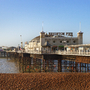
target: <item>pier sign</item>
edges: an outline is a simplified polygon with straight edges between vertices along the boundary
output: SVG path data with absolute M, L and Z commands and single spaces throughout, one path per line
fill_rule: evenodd
M 49 35 L 55 35 L 66 36 L 64 35 L 69 36 L 73 36 L 73 33 L 71 32 L 65 32 L 67 33 L 61 32 L 49 32 Z

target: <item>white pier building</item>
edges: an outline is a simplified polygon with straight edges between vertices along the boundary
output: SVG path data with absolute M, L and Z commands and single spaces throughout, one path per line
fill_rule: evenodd
M 46 51 L 45 52 L 47 51 L 48 52 L 52 52 L 53 50 L 53 52 L 57 50 L 64 50 L 64 46 L 67 45 L 72 45 L 83 44 L 83 32 L 79 31 L 77 34 L 77 37 L 73 37 L 73 33 L 71 32 L 65 32 L 67 33 L 61 32 L 49 32 L 48 34 L 43 31 L 39 33 L 41 34 L 40 35 L 31 40 L 28 44 L 26 41 L 25 46 L 25 52 L 34 52 L 32 51 L 40 52 L 44 51 L 42 52 Z

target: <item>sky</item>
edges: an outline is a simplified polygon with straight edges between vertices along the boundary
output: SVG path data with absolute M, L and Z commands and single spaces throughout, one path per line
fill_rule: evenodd
M 24 44 L 27 40 L 29 42 L 30 40 L 39 35 L 42 30 L 42 21 L 43 23 L 43 28 L 44 32 L 73 32 L 75 38 L 76 36 L 77 38 L 77 32 L 81 31 L 80 30 L 83 32 L 83 43 L 85 44 L 89 44 L 90 42 L 89 37 L 90 39 L 90 0 L 0 0 L 0 46 L 8 46 L 8 47 L 12 46 L 16 46 L 20 45 L 21 39 L 21 37 L 23 42 Z M 80 21 L 81 23 L 81 29 L 80 28 Z M 23 36 L 20 37 L 20 35 L 21 35 Z

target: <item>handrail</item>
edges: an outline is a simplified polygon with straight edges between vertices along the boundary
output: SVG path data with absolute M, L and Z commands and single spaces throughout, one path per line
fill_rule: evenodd
M 27 51 L 17 51 L 17 53 L 25 53 L 38 54 L 58 54 L 61 55 L 59 54 L 64 55 L 85 55 L 83 56 L 87 55 L 90 56 L 90 52 L 87 52 L 83 51 L 85 52 L 72 51 L 31 51 L 33 50 L 29 51 L 25 52 Z M 8 51 L 11 52 L 15 52 L 13 51 Z

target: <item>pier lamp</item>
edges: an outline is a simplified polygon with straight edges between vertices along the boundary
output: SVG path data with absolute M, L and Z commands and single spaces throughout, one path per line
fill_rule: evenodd
M 19 43 L 18 45 L 18 51 L 19 49 Z
M 22 36 L 23 35 L 20 35 L 21 39 L 21 48 L 23 48 Z

